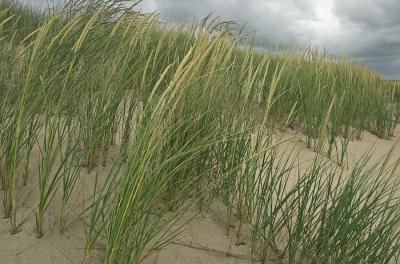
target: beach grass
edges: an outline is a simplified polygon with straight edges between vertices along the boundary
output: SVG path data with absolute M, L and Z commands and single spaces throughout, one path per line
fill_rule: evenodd
M 398 160 L 392 161 L 391 151 L 379 161 L 373 161 L 368 153 L 354 165 L 348 167 L 347 148 L 350 140 L 361 140 L 364 131 L 369 131 L 384 139 L 391 139 L 400 120 L 400 89 L 366 67 L 348 59 L 332 57 L 314 48 L 272 54 L 255 49 L 230 27 L 211 20 L 175 26 L 160 23 L 157 14 L 142 14 L 128 8 L 88 4 L 79 12 L 69 12 L 65 9 L 46 15 L 10 1 L 0 1 L 0 175 L 4 216 L 11 219 L 11 233 L 19 232 L 17 195 L 29 181 L 38 180 L 38 205 L 36 212 L 36 236 L 41 239 L 45 234 L 43 222 L 48 208 L 58 194 L 62 196 L 59 219 L 61 231 L 66 227 L 66 208 L 83 172 L 95 182 L 91 197 L 83 213 L 87 241 L 83 259 L 86 263 L 97 242 L 105 245 L 104 263 L 139 263 L 171 241 L 182 230 L 184 215 L 195 210 L 200 214 L 212 201 L 221 199 L 226 207 L 226 234 L 236 236 L 235 242 L 240 245 L 245 226 L 251 228 L 251 249 L 248 262 L 257 259 L 265 263 L 269 254 L 275 254 L 289 263 L 390 263 L 398 258 L 400 251 L 400 216 L 398 184 Z M 281 155 L 282 145 L 292 138 L 275 139 L 279 130 L 291 128 L 307 138 L 306 145 L 317 153 L 308 171 L 299 171 L 298 154 L 291 150 L 288 155 Z M 30 161 L 34 148 L 39 148 L 39 163 L 37 180 L 31 171 Z M 99 171 L 108 165 L 112 167 L 104 180 L 99 180 Z M 238 221 L 238 228 L 233 235 L 230 227 L 233 221 Z

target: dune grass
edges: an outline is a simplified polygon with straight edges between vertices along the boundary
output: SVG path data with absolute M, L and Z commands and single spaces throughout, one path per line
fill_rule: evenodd
M 45 234 L 43 223 L 47 209 L 57 192 L 61 193 L 60 226 L 62 231 L 66 224 L 66 207 L 84 167 L 95 184 L 91 203 L 85 208 L 87 244 L 83 258 L 84 263 L 98 241 L 106 244 L 104 263 L 138 263 L 168 243 L 182 229 L 181 217 L 198 204 L 202 211 L 214 200 L 221 198 L 226 207 L 226 234 L 236 236 L 236 243 L 240 245 L 244 225 L 251 228 L 251 250 L 248 261 L 256 259 L 265 262 L 269 254 L 274 254 L 291 263 L 390 263 L 400 254 L 399 225 L 400 215 L 397 170 L 399 161 L 390 164 L 387 157 L 370 167 L 370 156 L 365 156 L 348 172 L 344 168 L 349 140 L 362 138 L 363 131 L 368 130 L 383 138 L 390 138 L 400 118 L 399 90 L 365 67 L 349 60 L 334 58 L 311 48 L 301 52 L 290 51 L 275 55 L 255 50 L 227 26 L 205 21 L 176 27 L 159 23 L 156 14 L 142 14 L 113 6 L 90 5 L 78 12 L 62 12 L 46 16 L 11 2 L 2 0 L 0 8 L 0 176 L 5 217 L 10 218 L 12 234 L 18 232 L 18 209 L 17 192 L 24 190 L 22 186 L 34 180 L 30 174 L 30 159 L 34 146 L 40 149 L 38 177 L 39 199 L 36 215 L 38 239 Z M 307 172 L 299 172 L 295 152 L 287 156 L 279 154 L 282 141 L 273 140 L 277 130 L 289 127 L 306 135 L 308 146 L 319 154 Z M 110 149 L 116 145 L 119 150 L 105 181 L 98 181 L 98 171 L 110 161 Z M 229 229 L 235 217 L 239 224 L 235 234 Z M 297 178 L 294 184 L 289 184 L 289 178 Z

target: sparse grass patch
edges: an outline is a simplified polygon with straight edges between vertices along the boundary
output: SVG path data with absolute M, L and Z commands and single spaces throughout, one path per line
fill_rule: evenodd
M 104 263 L 138 263 L 170 242 L 183 228 L 182 217 L 196 205 L 200 205 L 199 213 L 206 210 L 213 200 L 221 199 L 226 207 L 225 234 L 234 235 L 237 246 L 242 243 L 244 230 L 249 227 L 251 235 L 249 259 L 258 259 L 265 263 L 271 253 L 290 263 L 389 263 L 398 257 L 400 250 L 400 216 L 398 184 L 394 179 L 398 172 L 399 162 L 389 163 L 391 152 L 379 162 L 372 162 L 368 154 L 352 167 L 347 166 L 347 146 L 352 139 L 362 139 L 363 131 L 368 130 L 385 139 L 392 137 L 400 117 L 400 93 L 367 68 L 348 60 L 333 58 L 315 49 L 274 55 L 254 50 L 230 28 L 214 22 L 175 26 L 159 24 L 157 14 L 141 14 L 125 9 L 123 13 L 115 6 L 90 5 L 81 12 L 59 13 L 45 16 L 7 1 L 0 2 L 0 178 L 5 216 L 11 219 L 11 233 L 18 232 L 18 191 L 23 191 L 27 182 L 35 182 L 38 188 L 38 206 L 36 211 L 37 237 L 42 237 L 45 232 L 43 224 L 49 207 L 60 193 L 60 231 L 66 227 L 69 204 L 81 177 L 94 183 L 90 199 L 84 201 L 83 220 L 86 232 L 86 246 L 82 262 L 88 262 L 91 251 L 99 242 L 104 245 Z M 307 136 L 307 146 L 317 153 L 309 170 L 300 171 L 297 154 L 289 148 L 282 152 L 281 145 L 290 138 L 279 141 L 275 139 L 277 129 L 289 126 Z M 36 146 L 39 150 L 39 168 L 32 168 L 31 160 Z M 100 175 L 105 167 L 110 168 L 104 180 Z M 235 234 L 230 226 L 237 222 Z M 337 164 L 332 162 L 335 150 Z

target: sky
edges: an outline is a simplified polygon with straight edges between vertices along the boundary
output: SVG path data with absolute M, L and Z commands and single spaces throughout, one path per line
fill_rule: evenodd
M 187 21 L 192 22 L 193 18 L 202 19 L 211 12 L 225 21 L 235 21 L 241 25 L 246 24 L 246 31 L 255 32 L 257 42 L 267 49 L 273 47 L 277 44 L 288 45 L 303 48 L 310 46 L 317 46 L 328 51 L 331 55 L 349 57 L 368 65 L 388 79 L 400 79 L 400 0 L 244 0 L 144 0 L 140 7 L 143 11 L 150 12 L 155 11 L 159 13 L 162 21 L 177 24 Z M 35 5 L 43 5 L 48 0 L 19 0 Z

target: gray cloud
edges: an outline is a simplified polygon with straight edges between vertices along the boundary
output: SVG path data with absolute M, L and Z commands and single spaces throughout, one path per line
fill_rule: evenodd
M 335 2 L 334 11 L 337 16 L 364 27 L 366 29 L 370 29 L 374 30 L 379 29 L 383 27 L 387 27 L 398 26 L 400 23 L 400 2 L 397 0 L 386 0 L 382 1 L 370 0 L 355 1 L 341 0 L 336 0 Z
M 302 47 L 316 45 L 327 48 L 333 55 L 350 57 L 367 64 L 387 77 L 400 79 L 400 0 L 302 0 L 298 1 L 294 0 L 249 0 L 245 1 L 227 0 L 145 0 L 144 6 L 148 5 L 148 10 L 157 10 L 163 19 L 170 22 L 179 23 L 194 17 L 201 18 L 213 10 L 215 15 L 219 15 L 225 20 L 234 20 L 240 23 L 247 23 L 248 31 L 256 31 L 259 41 L 266 46 L 271 46 L 275 43 L 287 43 Z
M 144 0 L 141 7 L 146 11 L 158 11 L 162 20 L 172 23 L 181 23 L 185 21 L 190 21 L 195 17 L 199 19 L 203 18 L 212 11 L 223 20 L 232 20 L 242 24 L 246 23 L 246 31 L 255 31 L 259 42 L 265 47 L 271 47 L 278 43 L 290 44 L 299 47 L 305 47 L 311 45 L 316 45 L 328 49 L 333 55 L 350 57 L 367 64 L 388 78 L 400 79 L 400 0 L 249 0 L 245 1 L 239 0 Z M 48 0 L 19 0 L 25 2 L 45 4 Z
M 347 52 L 349 56 L 357 58 L 361 61 L 368 64 L 372 67 L 381 72 L 389 78 L 395 78 L 400 79 L 400 1 L 396 0 L 385 0 L 381 1 L 371 0 L 360 0 L 356 1 L 340 0 L 336 0 L 333 9 L 335 16 L 339 18 L 350 33 L 347 37 L 343 39 L 342 52 Z

